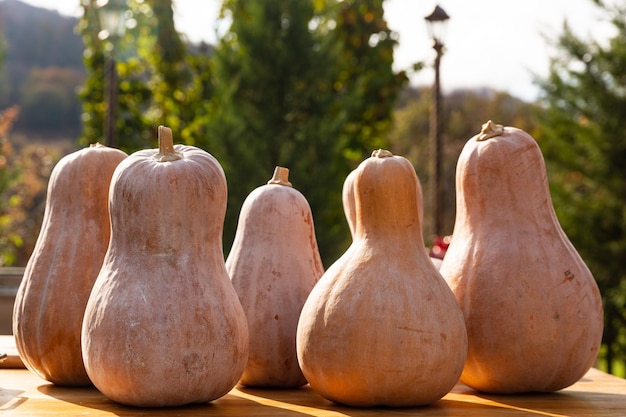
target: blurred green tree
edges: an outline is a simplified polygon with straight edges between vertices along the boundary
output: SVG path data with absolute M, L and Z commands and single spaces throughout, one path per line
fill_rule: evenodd
M 610 372 L 619 372 L 623 377 L 626 358 L 626 275 L 622 263 L 626 256 L 626 124 L 626 6 L 608 6 L 599 1 L 595 1 L 606 13 L 616 32 L 606 44 L 578 38 L 565 23 L 562 33 L 555 43 L 557 53 L 552 57 L 549 76 L 541 82 L 543 111 L 541 117 L 538 138 L 547 162 L 553 200 L 561 225 L 595 276 L 603 297 L 605 311 L 604 350 L 601 354 L 605 368 Z
M 230 248 L 242 202 L 253 189 L 267 182 L 275 166 L 284 166 L 291 170 L 291 183 L 308 198 L 314 216 L 320 252 L 326 265 L 335 260 L 349 244 L 350 237 L 341 202 L 341 188 L 346 175 L 374 149 L 387 146 L 384 136 L 390 126 L 392 109 L 398 93 L 406 81 L 405 74 L 392 71 L 393 51 L 396 40 L 383 17 L 382 0 L 311 1 L 291 0 L 276 2 L 257 0 L 225 0 L 222 12 L 231 25 L 216 48 L 213 70 L 215 93 L 212 103 L 208 149 L 222 162 L 229 182 L 229 206 L 225 228 L 225 248 Z
M 81 93 L 83 104 L 83 130 L 81 140 L 83 144 L 94 142 L 103 138 L 106 107 L 106 92 L 105 67 L 108 53 L 115 59 L 118 81 L 116 87 L 117 100 L 114 104 L 116 117 L 115 129 L 118 147 L 130 153 L 143 148 L 156 147 L 156 127 L 161 124 L 168 125 L 178 134 L 177 141 L 189 143 L 194 142 L 194 134 L 202 130 L 197 123 L 197 115 L 203 113 L 208 96 L 206 90 L 210 49 L 200 46 L 190 53 L 174 27 L 172 0 L 128 0 L 127 5 L 127 30 L 120 39 L 100 39 L 101 30 L 97 0 L 88 0 L 83 3 L 84 12 L 79 26 L 85 45 L 84 61 L 87 72 L 87 79 Z
M 194 45 L 186 44 L 175 29 L 173 18 L 173 0 L 146 0 L 150 17 L 142 26 L 151 27 L 151 47 L 147 49 L 145 59 L 150 77 L 147 85 L 150 91 L 150 104 L 145 119 L 146 124 L 153 129 L 160 125 L 171 127 L 177 136 L 176 141 L 192 144 L 206 136 L 207 108 L 212 95 L 210 61 L 212 50 L 207 44 Z
M 326 0 L 308 1 L 291 0 L 283 2 L 224 0 L 222 14 L 231 24 L 214 51 L 206 45 L 195 46 L 184 43 L 173 25 L 172 0 L 129 0 L 128 5 L 133 24 L 114 48 L 119 76 L 116 129 L 119 147 L 129 152 L 142 148 L 155 146 L 154 131 L 160 123 L 174 129 L 177 141 L 202 147 L 216 156 L 223 165 L 229 181 L 229 207 L 225 226 L 224 247 L 228 249 L 233 239 L 241 204 L 250 191 L 268 180 L 275 166 L 282 165 L 291 169 L 293 183 L 309 200 L 315 218 L 322 255 L 327 263 L 337 257 L 350 241 L 341 203 L 341 186 L 348 172 L 375 149 L 387 145 L 384 136 L 391 124 L 391 115 L 396 96 L 406 82 L 405 74 L 392 71 L 393 51 L 396 39 L 383 18 L 383 0 L 351 1 Z M 96 0 L 86 0 L 80 26 L 86 48 L 85 59 L 88 75 L 83 91 L 83 144 L 102 138 L 105 111 L 104 70 L 107 43 L 99 38 L 100 27 Z

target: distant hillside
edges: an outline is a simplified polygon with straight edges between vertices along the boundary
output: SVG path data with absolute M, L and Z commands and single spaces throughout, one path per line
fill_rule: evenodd
M 7 63 L 17 63 L 30 67 L 46 67 L 53 66 L 82 68 L 82 58 L 83 44 L 81 38 L 74 30 L 78 22 L 77 18 L 64 16 L 55 11 L 34 7 L 17 0 L 0 0 L 0 30 L 8 44 Z
M 4 60 L 0 68 L 0 110 L 17 103 L 22 109 L 15 130 L 56 132 L 66 135 L 76 135 L 80 128 L 80 104 L 76 94 L 76 87 L 82 84 L 84 77 L 84 69 L 82 61 L 83 44 L 81 38 L 74 30 L 78 22 L 77 18 L 64 16 L 55 11 L 34 7 L 17 0 L 0 0 L 0 38 L 5 49 Z

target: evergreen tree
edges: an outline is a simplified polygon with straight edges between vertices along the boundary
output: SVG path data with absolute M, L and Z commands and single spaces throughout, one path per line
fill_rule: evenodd
M 215 91 L 210 128 L 213 142 L 211 147 L 224 166 L 229 182 L 229 204 L 225 233 L 225 247 L 229 248 L 233 238 L 239 210 L 244 199 L 254 188 L 267 182 L 275 166 L 280 165 L 291 169 L 291 183 L 308 198 L 313 212 L 320 250 L 326 264 L 332 262 L 349 243 L 349 234 L 341 203 L 341 188 L 346 175 L 375 148 L 385 146 L 383 136 L 390 124 L 391 111 L 397 93 L 405 81 L 404 74 L 395 74 L 392 69 L 394 39 L 383 18 L 382 1 L 337 1 L 317 2 L 297 0 L 274 2 L 259 0 L 225 0 L 222 12 L 231 19 L 231 26 L 217 47 L 214 62 Z
M 135 101 L 133 108 L 139 110 L 141 114 L 134 114 L 133 117 L 142 120 L 143 129 L 138 147 L 156 147 L 156 130 L 159 125 L 165 125 L 173 129 L 176 143 L 194 144 L 205 137 L 208 120 L 207 104 L 212 97 L 210 61 L 212 50 L 206 44 L 194 45 L 186 44 L 176 30 L 173 18 L 174 1 L 170 0 L 134 0 L 135 6 L 132 10 L 132 14 L 137 23 L 124 45 L 128 59 L 126 65 L 127 76 L 136 83 L 121 84 L 122 94 L 127 89 L 126 97 Z M 134 46 L 135 50 L 128 50 Z
M 211 50 L 205 43 L 198 46 L 185 44 L 175 29 L 173 18 L 173 0 L 149 0 L 145 3 L 150 6 L 150 18 L 147 23 L 152 25 L 152 45 L 146 57 L 150 78 L 148 84 L 151 94 L 151 105 L 146 115 L 146 123 L 155 127 L 162 124 L 171 128 L 175 133 L 177 142 L 192 144 L 198 141 L 202 142 L 206 134 L 205 126 L 208 122 L 207 104 L 212 96 L 210 85 L 211 75 L 210 64 Z
M 621 364 L 622 370 L 626 359 L 626 274 L 621 262 L 626 258 L 626 139 L 626 31 L 626 6 L 609 7 L 596 0 L 610 17 L 616 33 L 607 44 L 584 40 L 574 35 L 566 24 L 556 44 L 559 53 L 552 58 L 549 77 L 540 83 L 543 93 L 542 103 L 545 107 L 542 117 L 538 138 L 547 162 L 553 200 L 561 225 L 595 276 L 602 294 L 605 308 L 604 351 L 603 355 L 609 372 L 614 371 L 613 365 Z

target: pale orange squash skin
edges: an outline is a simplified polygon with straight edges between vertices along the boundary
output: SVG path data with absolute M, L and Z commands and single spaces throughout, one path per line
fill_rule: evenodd
M 344 182 L 342 190 L 342 202 L 345 216 L 352 236 L 354 236 L 356 224 L 356 211 L 354 189 L 354 178 L 356 174 L 355 169 L 349 173 Z M 419 200 L 423 202 L 423 197 L 421 183 L 417 180 L 417 189 Z M 417 208 L 420 221 L 420 224 L 423 224 L 423 205 L 419 204 Z M 429 258 L 438 269 L 441 264 L 441 260 L 437 258 L 431 257 Z
M 33 252 L 28 262 L 15 300 L 13 316 L 13 331 L 18 351 L 23 362 L 32 371 L 44 379 L 59 385 L 89 385 L 90 381 L 83 365 L 80 342 L 82 318 L 89 295 L 100 269 L 109 241 L 110 228 L 108 206 L 108 195 L 109 185 L 114 169 L 127 156 L 123 151 L 96 144 L 65 156 L 56 165 L 49 180 L 45 211 L 41 229 Z
M 248 386 L 290 388 L 301 386 L 307 383 L 298 365 L 295 340 L 298 320 L 303 305 L 313 287 L 324 271 L 316 239 L 312 214 L 308 202 L 300 192 L 287 184 L 286 174 L 282 174 L 285 181 L 278 181 L 258 187 L 249 194 L 242 207 L 233 246 L 226 262 L 226 266 L 247 317 L 250 336 L 250 353 L 246 368 L 240 380 L 241 384 Z M 284 173 L 286 169 L 278 166 L 276 171 Z
M 467 385 L 481 391 L 497 393 L 513 393 L 560 390 L 578 381 L 594 363 L 600 346 L 603 326 L 603 314 L 600 294 L 593 276 L 561 228 L 553 208 L 542 154 L 536 142 L 530 135 L 516 128 L 505 127 L 504 134 L 480 141 L 476 135 L 466 143 L 457 163 L 457 213 L 453 237 L 440 271 L 453 290 L 464 313 L 469 339 L 468 357 L 461 379 Z
M 353 236 L 355 232 L 356 214 L 355 200 L 354 189 L 354 178 L 356 174 L 356 170 L 352 170 L 348 175 L 344 181 L 342 192 L 342 203 L 344 211 L 345 216 L 348 224 L 351 235 Z
M 344 182 L 342 190 L 342 201 L 344 212 L 351 234 L 354 235 L 356 226 L 356 207 L 354 191 L 354 178 L 356 174 L 355 169 L 349 173 Z M 420 201 L 423 201 L 423 197 L 421 183 L 417 180 L 417 187 L 418 197 Z M 417 208 L 420 221 L 423 225 L 423 205 L 420 203 Z
M 410 162 L 399 156 L 373 156 L 360 164 L 354 177 L 355 210 L 356 215 L 355 232 L 352 245 L 324 274 L 313 289 L 303 308 L 297 330 L 297 354 L 303 372 L 313 389 L 329 400 L 353 406 L 414 406 L 430 404 L 444 396 L 458 381 L 466 356 L 467 342 L 462 313 L 452 293 L 428 257 L 422 237 L 417 177 Z
M 207 402 L 225 395 L 237 382 L 243 371 L 248 355 L 248 333 L 245 315 L 226 272 L 222 250 L 222 233 L 227 197 L 226 178 L 217 160 L 207 152 L 191 146 L 175 145 L 174 149 L 182 158 L 164 163 L 157 160 L 159 149 L 136 151 L 115 170 L 111 185 L 110 204 L 112 234 L 110 245 L 87 305 L 83 326 L 82 350 L 87 372 L 94 384 L 104 395 L 117 402 L 134 406 L 157 407 Z

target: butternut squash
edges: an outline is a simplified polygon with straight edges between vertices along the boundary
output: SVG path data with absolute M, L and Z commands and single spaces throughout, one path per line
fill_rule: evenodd
M 233 245 L 226 262 L 226 266 L 247 317 L 250 337 L 250 348 L 249 359 L 239 383 L 248 386 L 290 388 L 301 386 L 307 383 L 298 365 L 295 346 L 296 328 L 302 307 L 313 287 L 324 271 L 317 244 L 312 214 L 307 200 L 298 190 L 294 189 L 288 179 L 289 169 L 276 166 L 274 175 L 266 185 L 262 185 L 251 192 L 243 204 Z
M 422 237 L 421 212 L 421 197 L 416 173 L 409 161 L 384 150 L 378 150 L 358 166 L 354 175 L 355 223 L 353 242 L 347 250 L 323 275 L 310 294 L 302 310 L 297 330 L 297 356 L 304 374 L 313 389 L 329 400 L 357 407 L 378 406 L 406 407 L 429 404 L 443 397 L 457 382 L 465 361 L 467 346 L 466 332 L 461 311 L 450 289 L 429 259 Z
M 127 156 L 123 151 L 95 144 L 65 156 L 55 165 L 48 183 L 46 204 L 41 230 L 32 254 L 28 262 L 15 299 L 13 317 L 13 331 L 19 355 L 26 366 L 42 378 L 55 384 L 72 386 L 89 385 L 90 381 L 83 365 L 80 340 L 82 320 L 88 297 L 101 267 L 109 241 L 110 229 L 108 206 L 108 190 L 114 169 Z
M 560 226 L 553 207 L 548 185 L 546 168 L 540 148 L 532 137 L 520 129 L 498 125 L 488 121 L 481 132 L 466 143 L 458 159 L 456 176 L 457 206 L 454 231 L 440 271 L 451 287 L 463 311 L 468 332 L 469 350 L 461 380 L 467 385 L 481 391 L 497 393 L 546 392 L 559 390 L 572 384 L 582 377 L 595 361 L 600 346 L 603 326 L 603 314 L 600 294 L 594 278 Z
M 158 407 L 207 402 L 223 396 L 236 384 L 242 373 L 248 356 L 248 333 L 245 315 L 226 271 L 222 249 L 222 228 L 226 209 L 227 187 L 225 175 L 218 161 L 210 154 L 194 146 L 173 145 L 171 129 L 159 126 L 159 148 L 135 152 L 119 165 L 112 178 L 110 195 L 111 235 L 110 244 L 86 308 L 82 331 L 82 350 L 87 372 L 94 384 L 104 395 L 117 402 L 133 406 Z

